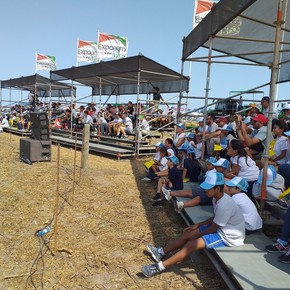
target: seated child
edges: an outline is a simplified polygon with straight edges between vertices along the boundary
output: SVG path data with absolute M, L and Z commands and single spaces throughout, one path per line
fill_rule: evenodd
M 168 189 L 173 190 L 179 190 L 183 189 L 183 186 L 182 175 L 180 171 L 177 167 L 179 160 L 176 156 L 169 156 L 168 158 L 167 156 L 168 173 L 168 177 L 162 177 L 158 180 L 157 191 L 155 197 L 152 199 L 155 201 L 152 205 L 152 206 L 156 206 L 161 205 L 162 198 L 161 197 L 161 190 L 163 186 Z
M 200 204 L 201 205 L 211 205 L 212 203 L 212 198 L 207 195 L 205 191 L 201 188 L 185 189 L 186 190 L 176 191 L 171 191 L 163 187 L 162 191 L 164 195 L 167 200 L 171 200 L 172 197 L 176 196 L 192 198 L 191 200 L 185 202 L 179 201 L 174 201 L 174 206 L 177 212 L 180 213 L 182 212 L 183 208 L 195 206 Z M 215 167 L 216 166 L 212 165 L 218 161 L 213 157 L 211 157 L 206 160 L 206 165 L 207 163 L 208 170 L 205 175 L 205 177 L 209 174 L 216 171 Z M 203 177 L 202 182 L 204 179 Z
M 150 277 L 160 273 L 169 267 L 183 260 L 192 253 L 202 249 L 210 249 L 227 246 L 232 247 L 243 245 L 245 237 L 245 221 L 240 209 L 230 196 L 224 193 L 223 194 L 224 178 L 222 174 L 218 172 L 213 173 L 209 173 L 200 187 L 205 190 L 208 197 L 213 198 L 214 216 L 209 219 L 186 228 L 183 232 L 182 236 L 171 242 L 164 247 L 154 247 L 150 245 L 146 246 L 153 259 L 157 262 L 155 264 L 143 266 L 141 270 L 145 277 Z M 171 252 L 178 250 L 174 255 L 163 261 L 161 261 L 163 257 Z
M 223 158 L 220 158 L 217 162 L 213 164 L 215 167 L 216 171 L 222 173 L 224 176 L 225 177 L 228 175 L 230 167 L 230 163 L 227 159 Z
M 161 147 L 159 151 L 160 159 L 160 161 L 155 161 L 155 164 L 154 164 L 149 168 L 147 176 L 142 180 L 148 181 L 152 181 L 154 178 L 168 175 L 168 171 L 167 158 L 166 159 L 167 154 L 167 150 L 165 147 Z
M 184 183 L 187 177 L 189 181 L 194 182 L 198 182 L 198 178 L 201 172 L 201 169 L 199 163 L 195 158 L 195 150 L 193 147 L 189 147 L 186 152 L 187 155 L 185 159 L 184 158 L 183 169 L 183 179 Z
M 261 218 L 254 204 L 246 194 L 248 186 L 248 182 L 243 178 L 239 177 L 235 177 L 230 180 L 225 182 L 224 192 L 230 195 L 235 202 L 241 210 L 245 220 L 245 227 L 247 235 L 252 233 L 262 228 L 263 223 Z

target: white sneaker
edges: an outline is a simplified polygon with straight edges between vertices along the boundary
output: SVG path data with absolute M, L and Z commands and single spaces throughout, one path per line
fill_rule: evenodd
M 150 181 L 152 180 L 148 177 L 145 177 L 141 180 L 146 181 Z
M 171 198 L 170 191 L 171 190 L 166 189 L 163 185 L 162 190 L 162 191 L 166 199 L 166 200 L 170 201 L 172 197 Z
M 176 204 L 177 208 L 177 212 L 180 214 L 182 211 L 184 207 L 184 202 L 180 201 L 177 201 Z

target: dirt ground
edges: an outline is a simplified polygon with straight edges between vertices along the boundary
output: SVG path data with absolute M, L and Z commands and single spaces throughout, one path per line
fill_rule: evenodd
M 144 278 L 140 272 L 141 266 L 153 262 L 145 253 L 146 244 L 163 245 L 169 240 L 179 235 L 185 226 L 181 217 L 175 213 L 171 204 L 166 203 L 161 207 L 151 207 L 151 199 L 155 192 L 156 184 L 141 181 L 145 173 L 143 165 L 144 160 L 118 160 L 93 155 L 89 156 L 89 169 L 80 171 L 81 153 L 76 153 L 76 168 L 74 172 L 74 150 L 60 147 L 59 186 L 59 208 L 55 210 L 57 202 L 57 146 L 52 146 L 52 162 L 40 162 L 29 165 L 19 160 L 19 137 L 5 133 L 0 133 L 0 184 L 1 192 L 0 213 L 1 217 L 0 234 L 0 289 L 172 289 L 228 289 L 204 252 L 195 254 L 193 259 L 181 263 L 159 275 L 149 279 Z M 35 232 L 48 225 L 52 230 L 41 238 L 35 236 Z M 73 178 L 75 174 L 76 184 L 73 191 Z

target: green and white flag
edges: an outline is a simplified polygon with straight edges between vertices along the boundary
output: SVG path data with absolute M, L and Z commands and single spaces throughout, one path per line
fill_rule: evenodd
M 113 58 L 115 59 L 127 57 L 128 55 L 128 39 L 125 37 L 114 35 L 103 33 L 99 33 L 98 36 L 98 59 Z
M 48 70 L 46 71 L 56 70 L 56 58 L 53 56 L 46 55 L 42 54 L 36 53 L 36 70 Z
M 97 54 L 98 44 L 95 42 L 88 41 L 78 40 L 77 55 L 77 62 L 87 62 L 94 63 L 98 62 L 97 58 Z

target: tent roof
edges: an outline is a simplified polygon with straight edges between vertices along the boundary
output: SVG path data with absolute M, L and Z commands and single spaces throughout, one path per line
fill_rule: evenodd
M 161 92 L 166 93 L 174 93 L 182 91 L 188 91 L 189 82 L 189 78 L 182 75 L 142 55 L 141 55 L 115 60 L 65 69 L 61 70 L 51 71 L 51 79 L 56 81 L 65 80 L 73 80 L 81 84 L 91 87 L 93 90 L 93 95 L 109 95 L 113 94 L 118 95 L 123 95 L 138 94 L 138 79 L 139 81 L 139 93 L 142 94 L 152 92 L 152 88 L 155 86 L 159 87 Z
M 6 80 L 1 81 L 1 88 L 10 88 L 23 90 L 30 91 L 34 91 L 36 86 L 37 95 L 43 97 L 48 97 L 51 95 L 52 97 L 71 96 L 72 86 L 59 82 L 52 83 L 50 79 L 37 74 L 27 76 Z M 73 87 L 74 91 L 74 96 L 76 88 Z
M 275 29 L 274 21 L 276 21 L 279 1 L 267 0 L 241 0 L 237 1 L 229 0 L 222 0 L 214 6 L 210 12 L 183 41 L 183 50 L 182 61 L 187 60 L 189 56 L 199 48 L 204 47 L 209 48 L 209 41 L 210 36 L 214 36 L 212 43 L 213 50 L 223 53 L 228 56 L 236 56 L 247 61 L 260 65 L 271 66 L 273 59 L 275 36 Z M 281 50 L 279 82 L 290 81 L 290 17 L 283 17 L 286 21 L 282 30 L 282 41 L 284 42 Z M 290 1 L 284 1 L 285 5 L 283 12 L 284 16 L 290 11 Z

